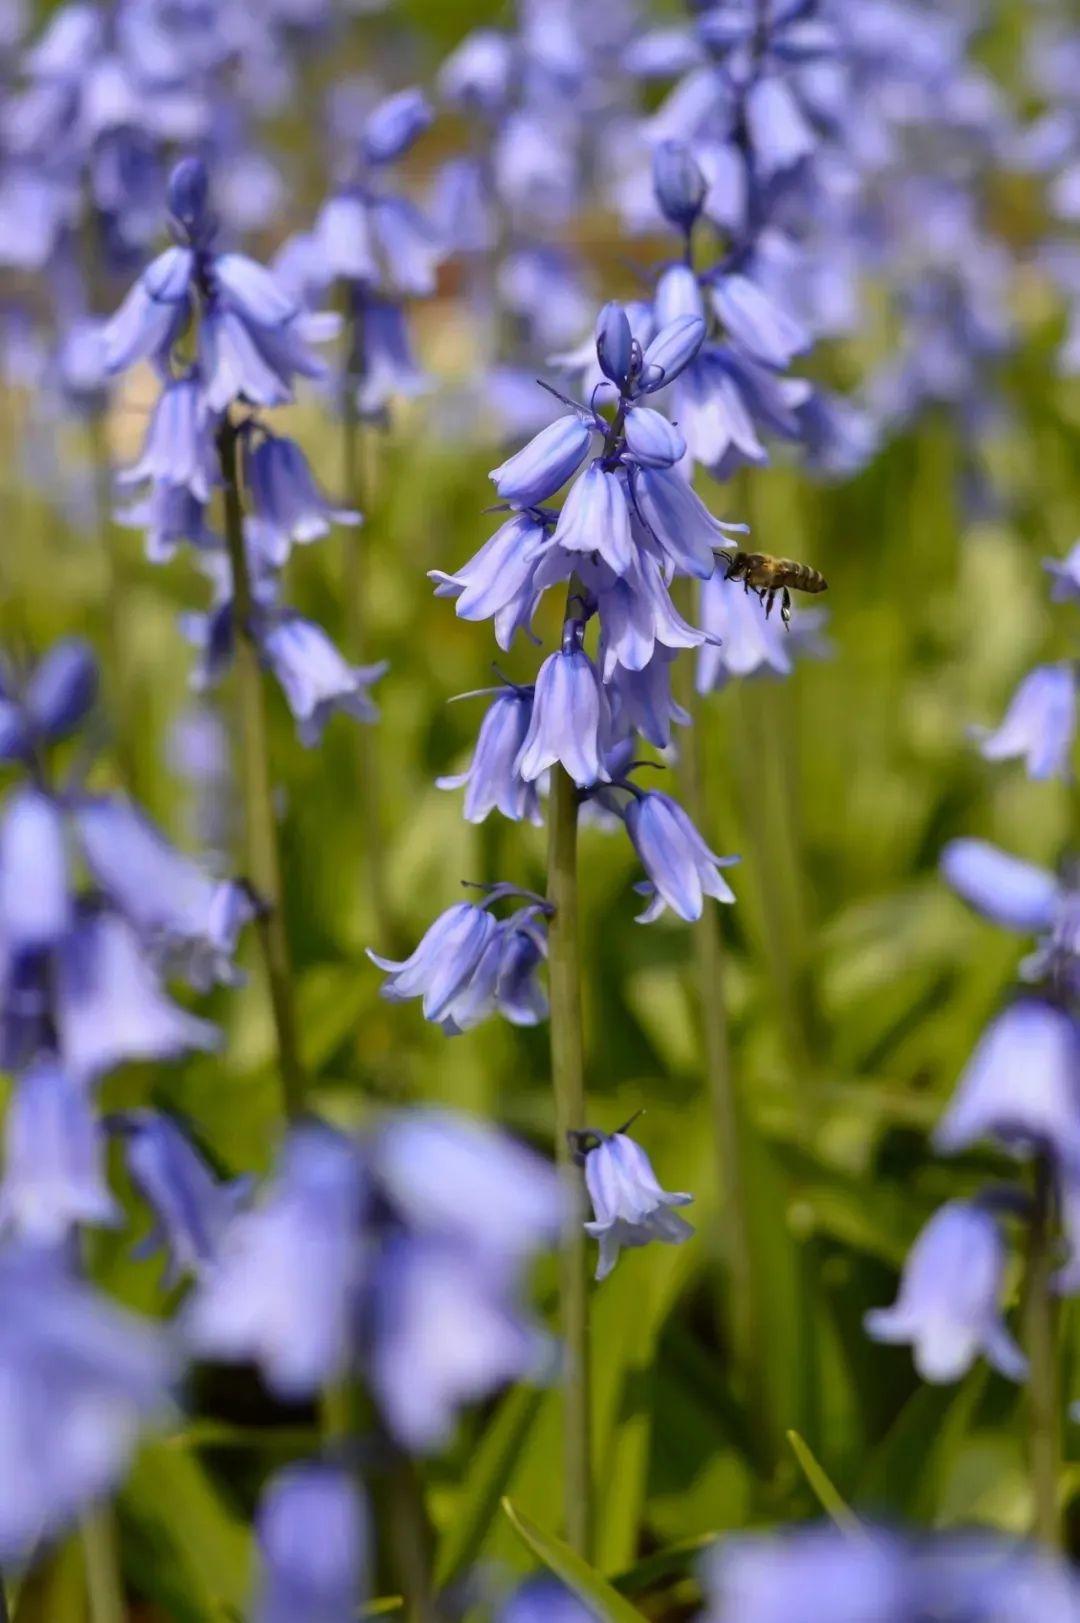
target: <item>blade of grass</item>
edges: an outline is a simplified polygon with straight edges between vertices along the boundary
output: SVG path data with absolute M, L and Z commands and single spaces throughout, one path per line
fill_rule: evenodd
M 862 1523 L 846 1503 L 799 1433 L 794 1430 L 787 1430 L 787 1439 L 808 1483 L 822 1507 L 833 1522 L 844 1533 L 855 1536 L 864 1536 L 865 1530 Z
M 545 1566 L 569 1588 L 585 1605 L 593 1608 L 604 1623 L 642 1623 L 642 1614 L 619 1594 L 617 1590 L 564 1542 L 545 1532 L 515 1508 L 508 1499 L 503 1498 L 502 1508 L 517 1534 Z

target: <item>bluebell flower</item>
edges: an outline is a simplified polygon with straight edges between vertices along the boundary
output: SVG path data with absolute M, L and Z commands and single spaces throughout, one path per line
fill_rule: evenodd
M 228 1361 L 253 1361 L 271 1389 L 287 1400 L 308 1397 L 347 1373 L 353 1356 L 356 1312 L 363 1268 L 361 1223 L 365 1204 L 365 1176 L 358 1150 L 347 1138 L 317 1123 L 292 1128 L 276 1171 L 260 1201 L 234 1217 L 221 1236 L 215 1266 L 201 1275 L 181 1322 L 188 1343 L 202 1356 Z
M 540 561 L 549 548 L 550 530 L 545 520 L 529 512 L 515 514 L 494 533 L 473 558 L 453 574 L 436 571 L 428 572 L 436 584 L 436 595 L 455 597 L 455 614 L 469 621 L 494 618 L 496 639 L 501 648 L 508 649 L 517 630 L 528 627 L 538 594 L 534 579 Z
M 1071 771 L 1070 756 L 1076 728 L 1076 674 L 1073 664 L 1038 666 L 1021 681 L 998 728 L 973 730 L 983 758 L 993 761 L 1023 759 L 1029 776 L 1037 780 L 1069 776 Z
M 340 1466 L 318 1461 L 288 1466 L 270 1481 L 261 1499 L 255 1524 L 261 1570 L 251 1619 L 257 1623 L 353 1623 L 367 1593 L 367 1575 L 372 1556 L 368 1509 L 350 1473 Z
M 705 1558 L 702 1577 L 708 1603 L 700 1623 L 784 1623 L 796 1617 L 800 1623 L 906 1623 L 914 1616 L 906 1549 L 890 1535 L 873 1531 L 856 1538 L 831 1526 L 800 1527 L 775 1535 L 757 1533 L 722 1539 Z
M 542 822 L 536 785 L 523 779 L 516 771 L 516 761 L 528 732 L 532 710 L 532 690 L 509 686 L 497 691 L 481 724 L 472 760 L 466 772 L 441 777 L 436 780 L 438 788 L 449 790 L 466 786 L 463 814 L 467 822 L 480 823 L 495 809 L 512 821 L 528 820 L 537 825 Z
M 454 1000 L 473 976 L 487 947 L 496 934 L 496 922 L 485 905 L 458 903 L 439 916 L 429 928 L 410 957 L 400 962 L 387 959 L 367 948 L 367 955 L 376 966 L 388 972 L 389 978 L 381 987 L 381 995 L 393 1003 L 422 996 L 424 1017 L 438 1024 L 444 1019 Z
M 159 1328 L 122 1312 L 65 1273 L 55 1254 L 21 1247 L 0 1252 L 0 1448 L 7 1467 L 0 1477 L 0 1559 L 6 1564 L 26 1560 L 41 1542 L 56 1535 L 117 1484 L 127 1467 L 139 1430 L 167 1417 L 177 1367 Z
M 538 909 L 526 908 L 520 910 L 501 926 L 500 952 L 493 995 L 495 1010 L 516 1027 L 530 1027 L 543 1022 L 548 1016 L 549 1008 L 547 996 L 538 979 L 538 973 L 547 956 L 547 937 Z
M 73 637 L 54 644 L 33 670 L 21 696 L 5 691 L 0 681 L 0 760 L 23 760 L 36 749 L 67 737 L 77 729 L 96 700 L 99 680 L 96 660 L 88 644 Z
M 154 407 L 139 459 L 117 475 L 120 484 L 139 484 L 147 481 L 184 490 L 199 504 L 206 504 L 219 481 L 218 459 L 213 436 L 213 426 L 199 374 L 192 372 L 166 382 Z
M 553 536 L 553 545 L 568 553 L 599 556 L 618 575 L 626 574 L 633 561 L 629 501 L 625 474 L 606 470 L 600 459 L 592 462 L 571 487 L 559 516 Z
M 299 740 L 308 747 L 318 744 L 330 715 L 340 712 L 365 722 L 376 721 L 379 713 L 367 690 L 387 669 L 385 661 L 368 666 L 349 665 L 320 626 L 292 613 L 280 615 L 260 637 L 260 649 L 282 688 L 297 725 Z
M 401 157 L 430 126 L 435 113 L 421 88 L 410 87 L 387 97 L 375 107 L 367 119 L 362 134 L 364 153 L 370 163 L 379 164 L 392 162 Z
M 628 382 L 634 355 L 634 340 L 629 319 L 623 306 L 612 300 L 601 309 L 595 327 L 595 356 L 602 374 L 622 392 Z
M 967 1535 L 952 1535 L 916 1548 L 912 1561 L 913 1614 L 974 1623 L 1004 1623 L 1004 1619 L 1039 1619 L 1041 1623 L 1071 1623 L 1080 1613 L 1080 1586 L 1072 1566 L 1034 1545 L 1019 1545 L 978 1532 Z
M 686 453 L 686 442 L 677 428 L 657 411 L 636 404 L 626 414 L 624 429 L 627 451 L 633 462 L 642 466 L 668 468 L 680 461 Z
M 693 1196 L 686 1193 L 667 1193 L 660 1187 L 646 1152 L 624 1132 L 598 1136 L 597 1144 L 586 1152 L 585 1178 L 595 1217 L 585 1224 L 586 1232 L 599 1241 L 599 1256 L 595 1278 L 601 1281 L 612 1272 L 622 1248 L 641 1247 L 654 1240 L 679 1245 L 694 1234 L 691 1225 L 673 1209 L 692 1203 Z
M 636 469 L 632 486 L 637 511 L 668 560 L 679 572 L 707 579 L 715 568 L 715 552 L 725 546 L 731 534 L 745 532 L 745 526 L 716 520 L 676 469 L 647 466 Z
M 372 1153 L 374 1173 L 411 1232 L 454 1241 L 470 1255 L 517 1263 L 557 1243 L 564 1211 L 564 1190 L 552 1164 L 502 1131 L 463 1114 L 431 1107 L 402 1110 L 388 1117 L 376 1133 Z
M 492 470 L 490 476 L 500 497 L 515 507 L 528 508 L 536 507 L 556 492 L 580 466 L 589 448 L 592 430 L 591 425 L 578 414 L 560 417 L 539 433 L 521 450 Z
M 247 887 L 231 881 L 216 881 L 193 861 L 176 850 L 136 807 L 119 795 L 80 799 L 74 804 L 73 824 L 90 873 L 102 892 L 161 960 L 181 964 L 194 986 L 205 990 L 216 982 L 235 983 L 238 975 L 232 963 L 241 929 L 255 917 L 255 906 Z
M 583 563 L 579 572 L 595 595 L 601 625 L 600 664 L 605 684 L 612 682 L 618 669 L 641 671 L 654 661 L 659 651 L 698 648 L 709 635 L 690 625 L 676 609 L 669 592 L 663 564 L 650 550 L 647 536 L 634 552 L 630 566 L 621 577 L 605 577 L 602 570 Z M 642 533 L 636 525 L 632 527 L 636 540 L 641 540 Z
M 287 560 L 293 543 L 306 544 L 326 536 L 333 524 L 354 525 L 360 522 L 359 512 L 333 506 L 318 486 L 303 451 L 292 439 L 263 431 L 245 434 L 243 445 L 243 476 L 250 502 L 246 523 L 251 543 L 272 567 L 282 567 Z
M 492 28 L 477 28 L 467 34 L 443 61 L 438 74 L 438 86 L 441 96 L 452 105 L 494 114 L 502 109 L 511 91 L 516 55 L 515 42 L 510 35 Z
M 109 1127 L 122 1141 L 125 1162 L 131 1181 L 154 1215 L 154 1227 L 136 1250 L 141 1257 L 163 1248 L 168 1258 L 163 1282 L 170 1289 L 185 1275 L 200 1275 L 216 1262 L 225 1230 L 252 1187 L 249 1178 L 221 1182 L 172 1117 L 150 1109 L 116 1112 L 109 1117 Z
M 393 399 L 420 395 L 430 389 L 430 380 L 418 365 L 414 356 L 404 312 L 400 304 L 359 287 L 353 294 L 360 307 L 357 326 L 362 338 L 362 354 L 356 386 L 356 405 L 362 415 L 369 418 L 381 417 Z
M 119 374 L 144 359 L 165 357 L 190 320 L 192 312 L 192 285 L 196 261 L 191 248 L 175 246 L 166 250 L 145 268 L 116 313 L 106 325 L 104 333 L 106 371 L 111 375 Z
M 602 1623 L 600 1615 L 588 1607 L 570 1590 L 551 1574 L 541 1573 L 524 1580 L 500 1606 L 496 1614 L 496 1623 Z
M 55 1013 L 62 1062 L 75 1078 L 93 1080 L 129 1060 L 169 1060 L 192 1050 L 211 1050 L 219 1044 L 217 1028 L 174 1004 L 164 993 L 137 933 L 118 915 L 100 911 L 85 912 L 58 947 L 55 956 Z
M 167 564 L 184 545 L 189 544 L 205 551 L 219 547 L 222 539 L 207 523 L 205 504 L 192 495 L 187 487 L 162 482 L 154 484 L 148 494 L 116 513 L 117 521 L 125 527 L 145 532 L 145 553 L 149 563 Z
M 674 651 L 660 647 L 641 671 L 618 665 L 609 678 L 608 689 L 612 704 L 616 731 L 624 726 L 637 733 L 659 749 L 666 749 L 671 742 L 671 724 L 689 725 L 690 714 L 673 698 L 671 688 L 671 666 L 675 656 Z
M 712 852 L 682 807 L 668 795 L 655 791 L 638 791 L 626 807 L 625 817 L 628 833 L 648 876 L 650 903 L 640 922 L 652 922 L 669 907 L 688 923 L 701 918 L 704 895 L 725 902 L 735 902 L 734 894 L 718 870 L 737 862 L 739 858 L 718 856 Z
M 748 133 L 762 180 L 767 182 L 780 173 L 794 167 L 812 154 L 818 144 L 818 138 L 802 110 L 791 88 L 780 74 L 762 74 L 748 88 L 745 101 L 745 115 Z
M 610 731 L 609 703 L 593 662 L 578 645 L 570 645 L 547 657 L 537 676 L 529 728 L 514 768 L 525 781 L 534 781 L 559 761 L 579 788 L 588 787 L 609 777 L 603 758 Z
M 33 1243 L 51 1245 L 62 1241 L 75 1226 L 120 1224 L 123 1216 L 108 1190 L 104 1167 L 104 1138 L 87 1089 L 51 1057 L 41 1057 L 18 1078 L 8 1106 L 5 1128 L 4 1174 L 0 1187 L 0 1224 Z
M 400 1234 L 387 1241 L 377 1261 L 370 1303 L 370 1381 L 382 1415 L 399 1444 L 413 1453 L 429 1453 L 448 1442 L 460 1407 L 484 1399 L 504 1384 L 540 1375 L 551 1354 L 545 1335 L 524 1319 L 505 1278 L 504 1269 L 444 1239 Z
M 998 1372 L 1017 1382 L 1025 1379 L 1028 1363 L 1004 1323 L 1001 1306 L 1006 1260 L 1005 1244 L 993 1214 L 976 1204 L 955 1200 L 940 1208 L 921 1231 L 906 1261 L 897 1300 L 891 1308 L 868 1311 L 864 1320 L 867 1333 L 877 1341 L 911 1343 L 917 1372 L 927 1381 L 945 1383 L 960 1379 L 981 1353 Z
M 676 317 L 667 324 L 661 326 L 644 350 L 639 387 L 645 393 L 655 392 L 672 384 L 697 356 L 706 336 L 706 325 L 703 319 L 692 313 Z
M 0 931 L 10 951 L 35 952 L 54 946 L 70 929 L 75 914 L 63 811 L 49 795 L 25 785 L 12 792 L 0 811 Z
M 1051 602 L 1080 602 L 1080 541 L 1077 541 L 1064 560 L 1048 559 L 1043 560 L 1043 566 L 1052 579 L 1051 594 Z
M 349 188 L 327 199 L 316 220 L 314 234 L 328 280 L 339 280 L 394 294 L 426 297 L 435 291 L 437 268 L 444 251 L 428 222 L 412 204 L 398 197 L 371 194 L 359 188 Z
M 773 301 L 758 284 L 745 275 L 735 272 L 720 275 L 712 282 L 711 297 L 716 313 L 732 338 L 752 359 L 763 365 L 780 369 L 786 368 L 796 356 L 810 348 L 811 336 L 802 324 Z
M 963 838 L 950 841 L 941 852 L 940 865 L 942 874 L 958 895 L 984 915 L 1009 928 L 1025 932 L 1042 932 L 1051 929 L 1061 897 L 1061 884 L 1049 871 L 1003 851 L 984 840 Z
M 1075 1021 L 1067 1012 L 1036 996 L 1020 998 L 992 1021 L 963 1073 L 952 1101 L 934 1132 L 934 1144 L 940 1153 L 955 1153 L 986 1137 L 993 1137 L 1013 1152 L 1049 1151 L 1059 1168 L 1069 1172 L 1080 1171 L 1080 1038 Z
M 661 141 L 653 150 L 652 178 L 657 200 L 665 217 L 683 231 L 690 231 L 702 208 L 707 190 L 707 182 L 688 144 L 675 141 Z

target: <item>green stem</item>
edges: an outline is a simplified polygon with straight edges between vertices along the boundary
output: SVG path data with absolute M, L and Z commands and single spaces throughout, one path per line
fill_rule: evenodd
M 1030 1369 L 1028 1388 L 1029 1459 L 1034 1507 L 1034 1535 L 1055 1550 L 1062 1546 L 1059 1494 L 1061 1463 L 1061 1418 L 1057 1303 L 1052 1286 L 1055 1200 L 1053 1172 L 1047 1157 L 1042 1155 L 1036 1163 L 1034 1201 L 1029 1233 L 1024 1317 Z
M 569 1132 L 585 1127 L 584 1063 L 578 906 L 577 842 L 578 802 L 576 787 L 560 764 L 552 769 L 549 817 L 548 898 L 554 910 L 549 925 L 549 975 L 552 1079 L 554 1094 L 557 1159 L 569 1197 L 561 1252 L 560 1301 L 565 1364 L 563 1424 L 564 1440 L 564 1491 L 566 1534 L 572 1549 L 588 1561 L 593 1541 L 588 1296 L 588 1263 L 583 1219 L 583 1189 L 580 1171 L 573 1161 Z
M 405 1598 L 405 1616 L 409 1623 L 437 1623 L 438 1615 L 435 1599 L 433 1578 L 435 1541 L 423 1494 L 423 1488 L 415 1463 L 399 1450 L 393 1448 L 388 1485 L 388 1507 L 387 1522 L 390 1560 L 395 1584 Z
M 368 542 L 374 497 L 374 483 L 365 464 L 369 438 L 357 406 L 357 391 L 363 379 L 364 363 L 363 318 L 350 291 L 346 288 L 346 325 L 348 347 L 341 399 L 342 445 L 342 473 L 345 503 L 365 515 L 363 524 L 347 529 L 344 556 L 344 595 L 350 658 L 360 663 L 367 657 Z M 373 929 L 380 942 L 389 943 L 391 923 L 386 887 L 382 834 L 380 772 L 377 728 L 362 723 L 357 730 L 356 760 L 363 845 L 362 860 L 365 890 L 369 899 Z
M 693 927 L 701 1036 L 720 1204 L 718 1213 L 719 1255 L 723 1260 L 718 1279 L 718 1317 L 728 1336 L 734 1361 L 758 1424 L 754 1430 L 762 1437 L 768 1407 L 762 1384 L 764 1364 L 760 1342 L 760 1312 L 747 1207 L 743 1160 L 744 1129 L 742 1104 L 733 1068 L 725 996 L 724 946 L 718 908 L 707 899 L 701 919 Z M 682 785 L 685 808 L 692 821 L 707 838 L 710 824 L 706 781 L 704 704 L 692 686 L 686 696 L 692 720 L 690 735 L 682 755 Z
M 123 1623 L 127 1616 L 120 1570 L 115 1520 L 110 1506 L 99 1506 L 88 1514 L 82 1522 L 82 1537 L 90 1623 Z
M 294 1118 L 304 1109 L 306 1085 L 299 1050 L 290 949 L 284 920 L 278 831 L 274 808 L 264 685 L 257 642 L 254 633 L 254 602 L 243 533 L 243 517 L 238 474 L 236 427 L 227 420 L 219 431 L 218 448 L 224 484 L 225 529 L 232 576 L 236 675 L 239 705 L 248 873 L 259 900 L 257 927 L 270 993 L 286 1113 Z

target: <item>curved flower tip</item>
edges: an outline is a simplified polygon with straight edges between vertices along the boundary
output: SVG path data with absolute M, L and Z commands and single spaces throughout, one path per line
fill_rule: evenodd
M 995 730 L 976 728 L 971 731 L 984 758 L 993 761 L 1022 759 L 1031 779 L 1068 778 L 1071 774 L 1071 751 L 1076 728 L 1076 671 L 1071 663 L 1037 667 L 1022 680 L 1015 692 L 999 727 Z
M 580 415 L 565 415 L 543 429 L 524 448 L 492 470 L 490 476 L 501 498 L 516 507 L 533 507 L 551 497 L 575 472 L 588 451 L 591 435 L 590 425 Z
M 537 677 L 529 728 L 515 765 L 516 772 L 527 782 L 534 782 L 558 761 L 580 789 L 610 780 L 603 760 L 609 740 L 611 721 L 608 698 L 592 661 L 579 646 L 554 652 L 544 662 Z
M 468 822 L 481 823 L 495 809 L 512 821 L 528 820 L 539 826 L 542 820 L 536 784 L 523 779 L 516 770 L 517 759 L 528 733 L 532 711 L 532 690 L 509 687 L 496 695 L 482 722 L 471 764 L 464 773 L 440 777 L 435 782 L 440 789 L 454 789 L 465 786 L 464 816 Z
M 1046 1000 L 1033 996 L 1020 998 L 991 1023 L 962 1075 L 955 1094 L 933 1137 L 936 1150 L 946 1154 L 960 1152 L 984 1137 L 995 1138 L 1007 1148 L 1024 1155 L 1034 1148 L 1050 1153 L 1059 1168 L 1073 1176 L 1080 1171 L 1080 1034 L 1073 1016 Z
M 962 838 L 951 841 L 941 853 L 940 866 L 943 876 L 960 897 L 991 920 L 1018 931 L 1031 932 L 1049 930 L 1062 892 L 1057 879 L 1048 871 L 1012 855 L 983 840 Z
M 693 1227 L 672 1209 L 692 1203 L 693 1196 L 687 1193 L 668 1193 L 660 1187 L 646 1152 L 632 1139 L 622 1132 L 603 1137 L 586 1155 L 585 1176 L 595 1218 L 585 1224 L 587 1233 L 599 1240 L 600 1250 L 595 1279 L 602 1280 L 612 1272 L 622 1248 L 642 1247 L 654 1239 L 669 1244 L 680 1244 L 693 1235 Z
M 997 1223 L 990 1213 L 977 1205 L 955 1200 L 940 1209 L 921 1231 L 906 1261 L 897 1300 L 891 1308 L 867 1312 L 864 1322 L 868 1334 L 877 1341 L 912 1344 L 918 1374 L 931 1383 L 949 1383 L 961 1378 L 981 1352 L 998 1372 L 1017 1382 L 1025 1379 L 1028 1363 L 1004 1323 L 1000 1306 L 1005 1272 L 1005 1246 Z
M 639 917 L 639 922 L 652 922 L 669 907 L 680 917 L 691 923 L 701 917 L 705 895 L 730 904 L 736 898 L 718 869 L 738 863 L 738 857 L 720 857 L 711 851 L 682 807 L 669 796 L 656 790 L 637 794 L 625 810 L 626 827 L 648 877 L 648 892 L 653 896 L 649 906 Z
M 350 666 L 324 631 L 316 624 L 292 613 L 284 615 L 261 637 L 261 650 L 280 684 L 294 718 L 301 743 L 309 747 L 317 744 L 330 717 L 339 711 L 363 722 L 376 722 L 379 712 L 367 690 L 389 669 L 386 661 L 369 666 Z

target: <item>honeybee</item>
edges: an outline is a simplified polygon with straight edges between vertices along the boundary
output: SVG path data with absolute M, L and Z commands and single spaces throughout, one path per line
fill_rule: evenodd
M 728 562 L 725 580 L 742 580 L 746 591 L 755 591 L 764 605 L 766 618 L 771 614 L 777 595 L 781 598 L 781 618 L 785 626 L 789 626 L 791 618 L 791 589 L 816 594 L 827 590 L 827 582 L 820 572 L 808 565 L 762 553 L 738 551 L 734 552 L 720 551 L 718 555 Z

